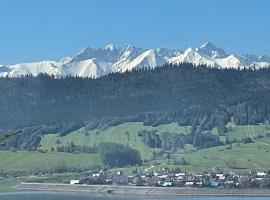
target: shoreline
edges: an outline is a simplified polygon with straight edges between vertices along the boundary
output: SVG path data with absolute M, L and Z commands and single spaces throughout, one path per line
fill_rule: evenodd
M 19 190 L 40 191 L 63 192 L 89 193 L 97 194 L 118 195 L 126 195 L 159 196 L 246 196 L 266 197 L 270 197 L 270 189 L 230 189 L 208 188 L 182 188 L 172 187 L 164 188 L 160 187 L 132 186 L 123 186 L 101 185 L 76 185 L 64 184 L 42 183 L 25 183 L 23 182 L 13 187 L 13 188 Z

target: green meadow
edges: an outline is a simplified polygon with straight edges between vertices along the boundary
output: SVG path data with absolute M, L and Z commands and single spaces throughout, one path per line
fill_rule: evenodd
M 61 137 L 56 134 L 50 134 L 46 135 L 42 138 L 41 145 L 41 149 L 50 151 L 52 147 L 56 148 L 59 145 L 67 145 L 72 142 L 76 145 L 83 145 L 92 146 L 97 145 L 101 143 L 108 142 L 120 143 L 121 144 L 128 145 L 131 147 L 140 151 L 142 158 L 149 158 L 152 150 L 148 147 L 143 144 L 142 138 L 138 136 L 138 131 L 143 129 L 150 130 L 156 130 L 160 133 L 167 131 L 169 132 L 184 133 L 188 131 L 190 127 L 180 126 L 175 123 L 162 125 L 155 127 L 148 126 L 144 126 L 142 122 L 129 122 L 125 123 L 115 126 L 109 127 L 104 130 L 100 130 L 86 131 L 82 128 L 67 135 L 63 137 Z M 58 140 L 62 143 L 59 144 Z
M 25 171 L 48 170 L 52 170 L 58 168 L 62 168 L 66 167 L 70 168 L 74 167 L 81 168 L 88 168 L 92 166 L 99 165 L 101 164 L 98 154 L 84 154 L 82 153 L 78 154 L 51 152 L 43 153 L 35 152 L 17 151 L 19 152 L 0 151 L 0 156 L 1 160 L 0 165 L 0 170 L 7 171 Z
M 133 148 L 139 150 L 143 159 L 149 159 L 153 151 L 158 149 L 152 149 L 143 144 L 142 138 L 138 136 L 138 131 L 143 129 L 152 130 L 157 130 L 159 134 L 166 131 L 170 132 L 185 133 L 191 128 L 178 125 L 174 123 L 170 124 L 162 125 L 156 127 L 146 126 L 139 122 L 128 122 L 120 125 L 109 127 L 103 130 L 86 131 L 82 128 L 61 138 L 58 134 L 49 134 L 44 136 L 41 141 L 39 149 L 48 150 L 43 153 L 39 152 L 30 152 L 20 151 L 16 152 L 0 151 L 0 170 L 9 171 L 31 171 L 47 169 L 48 170 L 62 167 L 87 169 L 93 166 L 102 165 L 98 154 L 70 153 L 51 152 L 52 147 L 56 148 L 59 145 L 66 145 L 72 142 L 76 145 L 82 145 L 93 146 L 105 142 L 113 142 L 131 146 Z M 180 150 L 172 155 L 171 159 L 179 159 L 184 158 L 189 164 L 178 166 L 167 164 L 164 159 L 151 161 L 141 168 L 145 169 L 154 164 L 153 169 L 165 167 L 179 167 L 188 171 L 201 171 L 212 167 L 231 168 L 235 171 L 241 171 L 251 169 L 270 169 L 270 158 L 269 154 L 270 146 L 270 138 L 265 137 L 249 144 L 234 144 L 230 146 L 222 146 L 199 150 L 194 150 L 191 145 L 186 145 L 184 150 Z M 240 139 L 246 137 L 254 137 L 258 135 L 264 135 L 268 130 L 267 125 L 263 124 L 258 125 L 232 126 L 226 136 Z M 216 134 L 216 129 L 212 129 L 212 133 Z

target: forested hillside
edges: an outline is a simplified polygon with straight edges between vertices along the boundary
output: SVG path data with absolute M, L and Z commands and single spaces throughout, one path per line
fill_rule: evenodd
M 192 141 L 195 135 L 199 135 L 204 131 L 217 127 L 218 134 L 223 135 L 227 130 L 226 124 L 232 122 L 239 125 L 263 123 L 270 119 L 270 69 L 251 70 L 245 69 L 241 70 L 209 68 L 205 66 L 194 66 L 188 63 L 179 65 L 168 65 L 159 68 L 112 74 L 96 79 L 75 77 L 57 78 L 44 74 L 36 77 L 28 76 L 17 78 L 0 78 L 0 128 L 1 132 L 17 128 L 22 128 L 24 133 L 8 141 L 9 147 L 18 147 L 23 145 L 23 148 L 30 150 L 38 146 L 42 135 L 50 133 L 59 133 L 63 136 L 82 127 L 89 130 L 120 124 L 124 122 L 142 122 L 146 125 L 155 126 L 175 122 L 183 126 L 192 126 L 189 136 Z

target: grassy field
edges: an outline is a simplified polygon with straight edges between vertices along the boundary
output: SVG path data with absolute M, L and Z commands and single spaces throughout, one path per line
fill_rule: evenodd
M 18 191 L 18 190 L 11 188 L 21 182 L 22 182 L 49 183 L 64 183 L 68 184 L 72 179 L 80 179 L 85 177 L 85 174 L 83 173 L 79 174 L 69 173 L 55 173 L 47 177 L 34 177 L 30 176 L 26 177 L 20 177 L 20 178 L 15 180 L 13 179 L 4 179 L 0 180 L 0 193 L 3 192 L 13 192 Z M 1 196 L 0 198 L 1 200 Z
M 231 149 L 226 146 L 217 147 L 200 150 L 190 153 L 178 153 L 171 156 L 174 158 L 184 157 L 188 161 L 189 165 L 178 165 L 181 169 L 189 171 L 201 171 L 212 167 L 229 168 L 233 167 L 233 171 L 240 171 L 252 169 L 256 169 L 261 170 L 266 169 L 270 169 L 270 138 L 265 138 L 263 139 L 257 140 L 253 143 L 247 144 L 239 144 L 241 145 L 234 144 Z M 64 164 L 69 167 L 89 167 L 100 163 L 98 156 L 94 154 L 81 154 L 59 153 L 53 153 L 19 152 L 15 153 L 9 152 L 0 152 L 0 156 L 1 160 L 0 165 L 0 170 L 9 170 L 20 171 L 24 170 L 28 171 L 38 169 L 47 169 L 54 168 L 58 165 Z M 160 160 L 161 165 L 157 166 L 155 162 L 151 163 L 157 167 L 152 169 L 152 170 L 165 167 L 176 167 L 178 166 L 165 164 L 165 160 Z M 143 170 L 150 167 L 149 165 L 139 167 Z M 231 167 L 228 163 L 232 163 Z
M 133 148 L 139 150 L 143 159 L 149 159 L 151 155 L 153 150 L 146 146 L 144 144 L 141 137 L 138 136 L 138 131 L 143 129 L 150 130 L 157 130 L 159 134 L 166 131 L 170 132 L 183 133 L 187 133 L 190 127 L 186 126 L 180 126 L 175 123 L 162 125 L 155 127 L 148 126 L 144 126 L 142 122 L 128 122 L 120 125 L 109 127 L 105 130 L 95 130 L 87 132 L 84 128 L 82 128 L 67 135 L 63 137 L 58 136 L 58 134 L 50 134 L 46 135 L 42 138 L 41 145 L 42 149 L 50 151 L 53 146 L 55 148 L 59 145 L 66 145 L 72 142 L 76 145 L 81 145 L 92 146 L 97 145 L 104 142 L 113 142 L 131 146 Z M 270 132 L 267 129 L 268 126 L 264 124 L 260 124 L 256 125 L 230 125 L 229 131 L 225 134 L 230 138 L 236 138 L 238 141 L 245 137 L 254 137 L 258 135 L 265 135 L 266 132 Z M 210 132 L 213 134 L 218 134 L 216 127 Z M 225 141 L 226 136 L 222 136 L 219 138 L 223 141 Z M 57 144 L 57 140 L 61 142 L 61 144 Z
M 269 126 L 270 125 L 263 124 L 260 124 L 256 125 L 243 125 L 231 126 L 231 131 L 229 128 L 229 132 L 226 134 L 231 138 L 235 138 L 238 140 L 240 140 L 245 137 L 255 137 L 259 135 L 265 135 L 266 132 L 270 133 L 270 130 L 268 130 Z
M 145 146 L 142 140 L 138 135 L 138 131 L 143 129 L 150 130 L 156 130 L 160 133 L 167 131 L 181 133 L 185 133 L 191 127 L 180 126 L 175 123 L 163 125 L 157 127 L 145 126 L 140 122 L 127 122 L 129 123 L 124 123 L 120 125 L 111 127 L 105 130 L 95 130 L 87 132 L 82 128 L 69 134 L 64 137 L 60 137 L 56 134 L 49 134 L 42 138 L 41 144 L 41 148 L 50 151 L 52 147 L 57 147 L 57 140 L 61 141 L 61 145 L 65 145 L 72 142 L 76 145 L 83 145 L 92 146 L 97 145 L 101 143 L 108 142 L 113 142 L 131 146 L 133 148 L 139 150 L 143 158 L 149 158 L 152 150 L 149 147 Z
M 53 169 L 60 167 L 64 167 L 73 168 L 71 167 L 87 168 L 101 163 L 98 154 L 80 154 L 60 153 L 50 152 L 46 153 L 30 152 L 14 152 L 0 151 L 0 156 L 1 160 L 0 165 L 0 170 L 9 171 L 28 171 L 48 169 L 48 170 Z
M 174 168 L 179 167 L 183 170 L 190 172 L 201 172 L 205 170 L 210 169 L 214 167 L 218 168 L 231 170 L 235 172 L 241 172 L 254 169 L 257 170 L 270 170 L 270 158 L 269 154 L 270 148 L 270 138 L 266 138 L 264 139 L 257 140 L 253 143 L 247 144 L 233 145 L 231 149 L 228 149 L 228 145 L 226 146 L 216 147 L 195 151 L 197 152 L 181 154 L 179 153 L 172 155 L 172 159 L 177 158 L 183 157 L 190 164 L 186 165 L 172 165 L 166 164 L 165 160 L 152 161 L 149 165 L 138 167 L 124 168 L 120 169 L 126 173 L 130 173 L 136 168 L 139 170 L 144 170 L 148 169 L 150 171 L 159 170 L 166 167 L 170 168 Z M 115 171 L 120 170 L 119 168 Z
M 18 181 L 8 180 L 0 180 L 0 193 L 3 192 L 11 192 L 16 190 L 14 189 L 11 188 L 19 183 Z
M 103 142 L 114 142 L 123 144 L 139 150 L 143 159 L 148 159 L 154 149 L 151 149 L 143 144 L 142 138 L 138 136 L 138 131 L 143 129 L 156 130 L 160 133 L 164 131 L 186 133 L 190 127 L 181 127 L 174 123 L 156 127 L 144 126 L 143 123 L 135 122 L 129 122 L 116 126 L 107 128 L 106 130 L 95 130 L 87 132 L 82 128 L 69 134 L 64 137 L 60 137 L 56 134 L 45 135 L 42 139 L 40 148 L 48 151 L 47 153 L 29 152 L 0 152 L 0 170 L 21 171 L 30 171 L 39 169 L 54 169 L 62 165 L 70 168 L 74 167 L 83 168 L 88 168 L 94 165 L 101 164 L 100 158 L 97 154 L 69 153 L 64 153 L 50 152 L 51 148 L 60 145 L 65 145 L 72 142 L 76 145 L 83 145 L 92 146 L 97 145 Z M 269 154 L 270 146 L 270 138 L 265 138 L 250 144 L 234 144 L 231 150 L 224 146 L 200 150 L 190 153 L 186 153 L 192 151 L 184 151 L 192 148 L 192 145 L 186 145 L 186 150 L 180 150 L 172 156 L 176 158 L 184 157 L 190 164 L 180 167 L 189 171 L 198 171 L 213 167 L 219 167 L 226 168 L 230 166 L 236 168 L 233 170 L 258 169 L 266 169 L 270 168 L 270 158 Z M 268 131 L 267 125 L 259 124 L 260 125 L 232 126 L 227 134 L 230 137 L 236 137 L 240 139 L 247 136 L 254 137 L 260 134 L 263 135 Z M 161 167 L 167 166 L 163 160 L 160 160 Z M 216 128 L 211 131 L 216 134 Z M 62 144 L 57 144 L 58 139 Z M 145 168 L 150 167 L 145 165 Z
M 64 183 L 69 184 L 71 179 L 80 179 L 85 178 L 85 173 L 75 173 L 68 172 L 64 173 L 54 173 L 51 175 L 50 175 L 43 177 L 32 177 L 34 176 L 28 177 L 23 177 L 21 178 L 21 182 L 27 182 L 44 183 Z
M 174 157 L 184 157 L 188 161 L 189 165 L 182 166 L 183 169 L 191 171 L 199 171 L 203 169 L 206 169 L 214 167 L 229 168 L 234 168 L 234 171 L 239 171 L 251 169 L 256 169 L 260 170 L 265 169 L 270 169 L 270 138 L 265 138 L 256 141 L 256 142 L 248 144 L 240 144 L 240 147 L 236 144 L 231 146 L 233 148 L 227 148 L 230 146 L 224 146 L 205 149 L 196 151 L 192 153 L 186 154 L 178 154 Z

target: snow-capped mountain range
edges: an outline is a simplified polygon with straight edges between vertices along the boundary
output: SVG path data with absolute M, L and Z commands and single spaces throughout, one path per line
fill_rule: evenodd
M 127 44 L 120 48 L 115 47 L 111 44 L 106 45 L 105 47 L 96 49 L 89 47 L 85 48 L 80 51 L 73 57 L 67 57 L 57 61 L 45 61 L 30 63 L 22 63 L 14 65 L 0 65 L 0 76 L 16 77 L 28 74 L 37 75 L 40 73 L 45 73 L 57 76 L 65 76 L 69 75 L 73 76 L 90 77 L 99 77 L 114 72 L 124 72 L 128 70 L 143 68 L 154 68 L 162 65 L 166 63 L 172 63 L 174 64 L 187 62 L 197 64 L 195 65 L 205 64 L 211 67 L 224 68 L 239 68 L 250 67 L 254 68 L 270 67 L 270 56 L 265 55 L 258 57 L 254 55 L 242 55 L 228 54 L 222 49 L 209 42 L 207 42 L 200 47 L 195 49 L 189 48 L 184 51 L 177 49 L 166 48 L 150 49 L 144 49 L 128 44 Z

